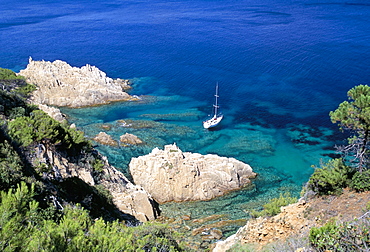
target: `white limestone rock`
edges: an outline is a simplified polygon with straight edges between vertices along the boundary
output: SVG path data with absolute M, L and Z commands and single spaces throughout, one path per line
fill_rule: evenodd
M 209 200 L 215 197 L 220 196 L 230 191 L 239 189 L 251 183 L 250 178 L 254 178 L 256 175 L 250 166 L 233 158 L 221 157 L 214 155 L 202 155 L 197 153 L 183 152 L 174 144 L 165 146 L 164 151 L 155 147 L 150 154 L 136 158 L 132 158 L 129 168 L 135 184 L 142 186 L 159 203 L 174 201 L 179 202 L 184 201 Z
M 33 92 L 32 101 L 37 104 L 43 104 L 59 106 L 79 107 L 96 105 L 108 103 L 112 101 L 133 100 L 138 99 L 124 92 L 130 88 L 128 80 L 107 78 L 106 74 L 94 66 L 86 65 L 80 68 L 71 66 L 64 61 L 58 60 L 53 62 L 45 61 L 33 61 L 31 57 L 26 69 L 20 71 L 19 75 L 24 76 L 27 82 L 36 85 L 37 90 Z

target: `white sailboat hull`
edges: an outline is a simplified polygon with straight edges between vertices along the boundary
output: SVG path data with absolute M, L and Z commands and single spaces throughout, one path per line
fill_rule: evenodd
M 203 122 L 203 126 L 206 130 L 207 129 L 217 126 L 220 123 L 223 118 L 223 115 L 219 115 L 219 116 L 214 115 L 212 118 Z

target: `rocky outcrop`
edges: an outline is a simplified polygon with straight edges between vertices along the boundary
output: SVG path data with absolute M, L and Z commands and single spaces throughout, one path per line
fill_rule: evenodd
M 113 146 L 117 146 L 118 144 L 111 136 L 104 132 L 100 132 L 99 134 L 95 136 L 93 140 L 102 144 L 107 145 Z
M 294 234 L 302 234 L 308 231 L 311 226 L 315 223 L 305 218 L 305 211 L 310 205 L 301 199 L 298 203 L 292 204 L 281 208 L 281 213 L 272 217 L 261 217 L 249 220 L 246 225 L 239 229 L 237 233 L 229 237 L 223 241 L 217 242 L 213 252 L 224 252 L 229 250 L 234 244 L 259 244 L 260 246 L 280 240 L 282 241 Z
M 120 136 L 120 141 L 121 145 L 126 146 L 134 145 L 138 145 L 143 144 L 143 141 L 141 139 L 136 136 L 132 134 L 127 133 L 125 134 Z
M 229 191 L 238 189 L 251 183 L 250 178 L 254 178 L 256 175 L 252 170 L 250 166 L 233 158 L 220 157 L 216 155 L 203 155 L 195 153 L 183 152 L 174 144 L 165 146 L 164 151 L 156 148 L 148 155 L 132 159 L 129 165 L 130 172 L 136 185 L 140 185 L 151 194 L 154 199 L 160 203 L 175 201 L 179 202 L 183 201 L 208 200 L 224 194 Z
M 32 101 L 37 104 L 43 104 L 59 106 L 81 107 L 108 103 L 110 101 L 133 100 L 138 99 L 124 92 L 130 88 L 128 80 L 114 79 L 107 77 L 105 73 L 100 70 L 95 66 L 87 65 L 80 68 L 73 67 L 61 60 L 57 60 L 53 62 L 45 61 L 33 61 L 31 57 L 26 69 L 20 71 L 19 75 L 24 76 L 29 83 L 36 85 L 37 90 L 33 92 Z
M 48 173 L 44 173 L 44 179 L 62 181 L 68 178 L 77 177 L 89 185 L 94 186 L 101 185 L 109 191 L 117 208 L 124 213 L 134 216 L 138 220 L 144 222 L 144 221 L 153 220 L 159 215 L 159 210 L 152 198 L 142 187 L 133 184 L 120 172 L 114 167 L 110 165 L 105 157 L 101 157 L 104 165 L 100 174 L 100 178 L 97 182 L 93 175 L 93 168 L 87 163 L 84 165 L 74 163 L 67 160 L 56 152 L 46 149 L 44 145 L 39 145 L 34 152 L 34 161 L 45 165 L 48 167 L 52 167 L 52 172 Z
M 66 118 L 61 112 L 58 108 L 53 107 L 43 104 L 38 104 L 39 109 L 42 110 L 46 113 L 51 117 L 57 121 L 63 123 L 63 122 L 67 122 Z

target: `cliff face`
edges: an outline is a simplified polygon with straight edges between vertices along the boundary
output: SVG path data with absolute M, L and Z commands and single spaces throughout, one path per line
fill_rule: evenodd
M 132 159 L 129 165 L 130 171 L 135 183 L 141 186 L 152 195 L 155 200 L 160 203 L 175 201 L 179 202 L 183 201 L 204 200 L 208 200 L 224 194 L 229 191 L 238 189 L 247 185 L 250 183 L 250 179 L 256 176 L 249 165 L 243 163 L 233 158 L 220 157 L 216 155 L 203 155 L 195 153 L 183 152 L 175 145 L 166 145 L 164 150 L 155 149 L 148 155 Z
M 218 242 L 212 252 L 224 252 L 231 248 L 234 245 L 238 243 L 245 244 L 245 243 L 258 244 L 261 246 L 276 241 L 285 239 L 289 236 L 295 234 L 301 234 L 308 231 L 313 222 L 303 217 L 306 210 L 310 205 L 303 201 L 286 206 L 281 208 L 282 212 L 279 214 L 270 218 L 262 217 L 249 220 L 246 225 L 239 229 L 237 233 L 231 236 L 224 241 Z
M 278 242 L 283 242 L 292 237 L 307 238 L 309 231 L 312 227 L 318 227 L 322 226 L 333 218 L 339 222 L 353 222 L 356 218 L 359 219 L 363 216 L 370 198 L 370 192 L 365 192 L 357 193 L 348 189 L 344 189 L 342 195 L 329 195 L 320 197 L 316 197 L 305 200 L 301 199 L 298 202 L 281 208 L 281 213 L 271 217 L 260 217 L 256 219 L 250 219 L 245 226 L 241 227 L 236 233 L 225 240 L 217 242 L 212 252 L 224 252 L 229 250 L 233 245 L 240 244 L 257 244 L 260 246 L 257 250 L 265 251 L 262 246 Z M 314 251 L 302 248 L 304 244 L 297 242 L 296 244 L 292 243 L 290 249 L 285 251 Z
M 138 220 L 144 222 L 149 220 L 153 220 L 159 215 L 159 209 L 155 207 L 155 203 L 149 194 L 141 187 L 133 184 L 120 172 L 108 163 L 107 159 L 103 156 L 104 166 L 100 174 L 100 178 L 98 182 L 94 179 L 93 171 L 89 165 L 82 165 L 71 162 L 58 153 L 47 149 L 43 145 L 39 145 L 34 151 L 35 155 L 33 160 L 52 168 L 52 172 L 43 175 L 49 177 L 46 179 L 61 181 L 69 178 L 76 177 L 80 179 L 91 186 L 100 185 L 109 191 L 113 198 L 113 202 L 119 210 L 126 214 L 132 215 Z
M 45 61 L 34 61 L 30 58 L 29 63 L 26 69 L 20 71 L 19 75 L 24 76 L 28 82 L 37 86 L 37 90 L 33 92 L 32 99 L 34 103 L 61 106 L 79 107 L 103 104 L 113 101 L 130 100 L 137 99 L 124 92 L 130 88 L 128 80 L 107 78 L 106 74 L 94 66 L 88 65 L 79 68 L 71 66 L 65 62 L 58 60 L 53 62 Z

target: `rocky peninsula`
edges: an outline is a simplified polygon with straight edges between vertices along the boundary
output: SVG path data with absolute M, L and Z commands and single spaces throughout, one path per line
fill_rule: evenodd
M 166 145 L 163 150 L 155 148 L 150 154 L 136 158 L 132 158 L 129 168 L 135 184 L 142 186 L 158 203 L 162 203 L 172 201 L 180 202 L 184 201 L 207 200 L 223 195 L 230 191 L 239 189 L 250 184 L 250 180 L 256 176 L 249 165 L 237 160 L 233 158 L 221 157 L 212 154 L 202 155 L 197 153 L 183 152 L 174 144 L 172 145 Z
M 37 89 L 33 94 L 31 99 L 33 103 L 57 106 L 79 107 L 105 104 L 114 101 L 133 100 L 138 99 L 125 92 L 131 88 L 129 80 L 117 79 L 108 78 L 105 73 L 94 66 L 86 65 L 80 68 L 71 66 L 65 62 L 60 60 L 55 60 L 54 62 L 46 61 L 34 61 L 30 56 L 29 63 L 26 69 L 20 71 L 19 75 L 24 76 L 27 82 L 35 85 Z

